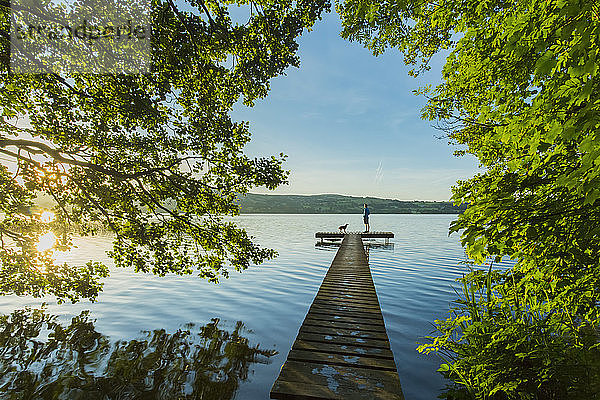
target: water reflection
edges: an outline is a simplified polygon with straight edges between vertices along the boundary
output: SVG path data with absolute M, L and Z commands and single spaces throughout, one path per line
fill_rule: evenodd
M 388 250 L 393 251 L 394 247 L 394 243 L 392 242 L 385 243 L 373 241 L 367 241 L 363 240 L 363 244 L 366 249 L 376 248 L 379 250 Z M 341 245 L 341 241 L 324 241 L 322 242 L 318 241 L 315 245 L 316 248 L 320 250 L 329 250 L 333 249 L 336 251 Z
M 385 251 L 389 251 L 393 252 L 394 248 L 394 243 L 386 242 L 388 243 L 382 243 L 377 241 L 371 240 L 363 240 L 363 244 L 365 251 L 367 262 L 369 262 L 370 253 L 371 249 L 376 249 Z M 324 241 L 318 241 L 315 245 L 316 249 L 320 250 L 335 251 L 341 246 L 341 239 L 328 239 Z
M 392 242 L 385 243 L 373 241 L 363 241 L 364 246 L 369 249 L 376 249 L 384 251 L 393 251 L 394 249 L 394 243 Z
M 113 341 L 95 330 L 94 322 L 86 311 L 73 318 L 68 326 L 58 323 L 57 317 L 46 313 L 44 308 L 38 309 L 25 308 L 0 317 L 0 398 L 5 399 L 213 399 L 225 400 L 233 398 L 240 382 L 247 379 L 251 363 L 267 363 L 278 352 L 249 345 L 249 340 L 243 335 L 251 332 L 239 321 L 231 332 L 221 328 L 219 319 L 214 319 L 205 326 L 198 327 L 190 324 L 174 333 L 167 333 L 163 330 L 143 331 L 140 338 L 127 341 Z

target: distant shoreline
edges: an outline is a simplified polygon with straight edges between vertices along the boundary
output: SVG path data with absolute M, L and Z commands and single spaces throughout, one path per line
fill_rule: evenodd
M 327 194 L 321 195 L 280 195 L 248 194 L 238 199 L 241 214 L 361 214 L 364 202 L 368 204 L 372 214 L 459 214 L 466 210 L 466 204 L 458 207 L 449 202 L 421 201 L 405 201 L 367 197 L 359 197 Z
M 317 213 L 307 212 L 277 212 L 273 211 L 267 212 L 245 212 L 241 211 L 239 215 L 353 215 L 362 216 L 362 213 L 347 213 L 339 212 L 335 213 L 321 212 Z M 374 214 L 372 211 L 371 216 L 382 215 L 458 215 L 462 213 L 456 212 L 420 212 L 406 213 L 382 212 Z

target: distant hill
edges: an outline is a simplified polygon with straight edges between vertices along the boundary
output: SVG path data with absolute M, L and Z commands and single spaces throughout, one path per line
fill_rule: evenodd
M 356 197 L 330 194 L 316 195 L 277 195 L 249 194 L 240 199 L 241 213 L 246 214 L 253 213 L 326 214 L 362 214 L 363 203 L 367 203 L 372 213 L 379 214 L 456 214 L 464 211 L 467 206 L 456 207 L 450 202 L 410 201 L 403 201 L 370 197 Z

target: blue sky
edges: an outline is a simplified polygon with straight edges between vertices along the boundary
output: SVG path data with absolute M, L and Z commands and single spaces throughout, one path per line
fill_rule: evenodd
M 334 193 L 358 196 L 370 196 L 408 200 L 449 200 L 450 188 L 456 180 L 470 177 L 478 170 L 475 158 L 453 157 L 454 148 L 448 145 L 447 140 L 435 138 L 442 133 L 433 127 L 432 122 L 420 120 L 420 111 L 425 101 L 423 97 L 415 96 L 412 91 L 423 84 L 439 82 L 442 59 L 434 61 L 432 70 L 418 79 L 410 77 L 398 51 L 392 50 L 377 58 L 360 45 L 343 40 L 339 35 L 341 28 L 338 14 L 332 13 L 317 23 L 313 31 L 305 33 L 300 42 L 301 68 L 289 68 L 286 75 L 273 80 L 269 96 L 257 102 L 254 108 L 236 107 L 233 114 L 235 119 L 249 121 L 253 137 L 247 148 L 247 153 L 254 156 L 284 153 L 288 155 L 285 168 L 291 171 L 289 184 L 273 191 L 257 189 L 253 193 L 298 194 Z

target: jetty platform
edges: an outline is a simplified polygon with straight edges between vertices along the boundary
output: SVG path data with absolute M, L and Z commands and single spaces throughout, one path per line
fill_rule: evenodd
M 389 239 L 394 237 L 394 233 L 390 232 L 352 232 L 348 233 L 332 232 L 315 232 L 315 237 L 323 242 L 323 240 L 334 240 L 343 239 L 347 235 L 356 235 L 364 239 L 371 239 L 382 238 L 386 240 L 386 243 L 388 243 Z
M 378 399 L 403 400 L 402 390 L 377 296 L 360 234 L 346 234 L 307 314 L 279 375 L 270 392 L 270 399 L 317 400 L 321 399 L 338 400 Z

